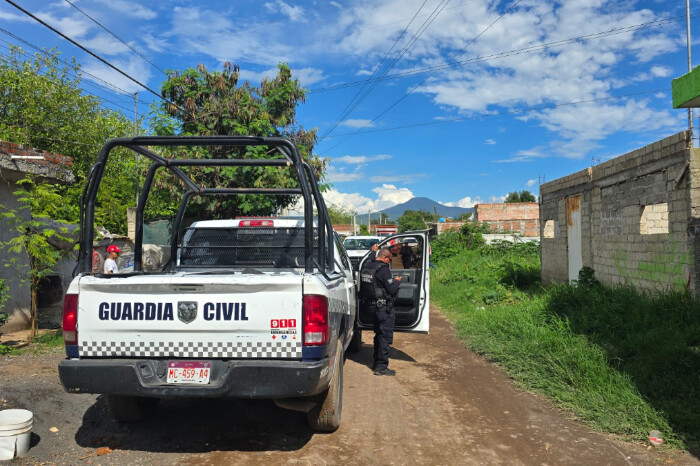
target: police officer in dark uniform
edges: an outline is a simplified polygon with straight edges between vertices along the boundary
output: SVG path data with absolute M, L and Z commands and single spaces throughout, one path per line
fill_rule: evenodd
M 395 371 L 388 368 L 389 358 L 388 360 L 389 347 L 393 341 L 393 331 L 395 320 L 395 312 L 393 303 L 398 291 L 402 277 L 393 278 L 389 265 L 391 261 L 392 254 L 389 248 L 383 248 L 377 252 L 377 258 L 371 263 L 366 262 L 361 272 L 361 298 L 373 313 L 374 319 L 374 360 L 373 369 L 374 375 L 384 375 L 391 376 L 395 375 Z
M 403 243 L 403 244 L 399 252 L 402 258 L 403 269 L 408 269 L 411 267 L 413 260 L 415 256 L 413 250 L 407 243 Z

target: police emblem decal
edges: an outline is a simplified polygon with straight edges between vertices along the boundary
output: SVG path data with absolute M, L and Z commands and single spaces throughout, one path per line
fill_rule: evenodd
M 197 302 L 178 302 L 178 319 L 187 324 L 191 323 L 195 319 L 197 315 Z

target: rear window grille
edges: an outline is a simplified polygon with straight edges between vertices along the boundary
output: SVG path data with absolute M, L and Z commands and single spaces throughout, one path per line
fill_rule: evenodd
M 212 267 L 257 266 L 288 268 L 303 268 L 305 263 L 304 252 L 304 228 L 266 228 L 255 227 L 251 228 L 193 228 L 185 230 L 184 239 L 180 248 L 180 267 Z M 314 259 L 319 263 L 318 238 L 317 229 L 314 229 Z

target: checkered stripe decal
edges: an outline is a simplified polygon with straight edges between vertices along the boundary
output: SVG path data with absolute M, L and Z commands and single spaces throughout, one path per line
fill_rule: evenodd
M 334 313 L 348 314 L 348 303 L 342 300 L 331 298 L 329 298 L 329 312 Z
M 85 357 L 123 356 L 142 357 L 171 357 L 196 358 L 302 358 L 302 343 L 297 341 L 285 342 L 202 342 L 119 342 L 97 341 L 83 341 L 79 346 L 79 355 Z

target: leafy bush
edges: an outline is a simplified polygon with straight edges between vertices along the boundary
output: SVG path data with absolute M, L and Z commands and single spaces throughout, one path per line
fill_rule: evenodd
M 490 232 L 490 226 L 486 223 L 475 221 L 466 221 L 460 229 L 460 234 L 462 235 L 464 244 L 467 249 L 476 249 L 485 244 L 485 241 L 482 234 Z
M 431 251 L 432 249 L 431 261 L 437 264 L 448 258 L 455 256 L 465 249 L 461 235 L 458 231 L 450 230 L 442 233 L 434 238 L 431 242 Z

